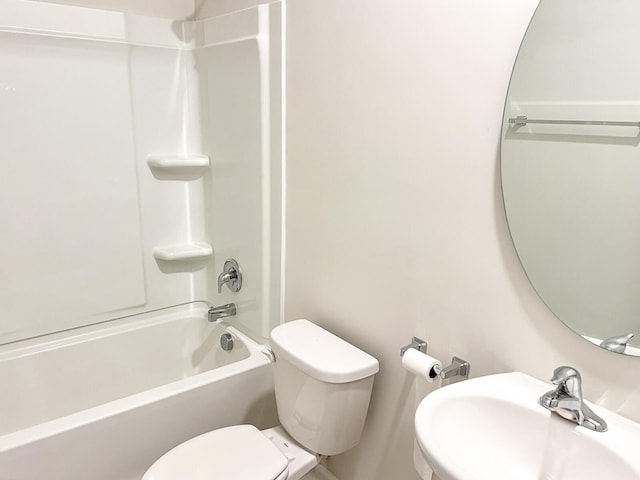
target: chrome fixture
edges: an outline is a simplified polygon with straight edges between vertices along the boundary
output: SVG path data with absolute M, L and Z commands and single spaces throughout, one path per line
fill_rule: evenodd
M 228 288 L 233 292 L 237 292 L 241 289 L 242 283 L 242 274 L 239 265 L 235 259 L 229 259 L 225 262 L 223 272 L 218 277 L 218 293 L 221 293 L 223 285 L 227 284 Z
M 555 390 L 551 390 L 540 397 L 538 401 L 540 405 L 568 420 L 579 425 L 598 432 L 603 432 L 607 430 L 607 425 L 605 421 L 597 415 L 584 403 L 582 395 L 582 382 L 580 373 L 572 367 L 566 366 L 562 366 L 555 369 L 551 382 L 557 386 Z
M 275 355 L 272 349 L 266 346 L 261 349 L 261 353 L 267 357 L 269 359 L 270 363 L 275 363 L 276 359 L 275 360 Z
M 509 118 L 508 123 L 517 126 L 524 126 L 528 124 L 538 124 L 561 125 L 586 125 L 609 126 L 617 126 L 640 127 L 640 122 L 634 121 L 601 121 L 593 120 L 595 121 L 581 120 L 559 120 L 537 119 L 530 119 L 526 116 L 520 115 L 513 118 Z
M 226 351 L 230 351 L 233 349 L 234 345 L 234 339 L 233 335 L 227 332 L 226 332 L 221 335 L 220 339 L 220 343 L 222 350 Z
M 444 380 L 457 376 L 461 376 L 464 379 L 468 379 L 470 366 L 468 362 L 458 357 L 454 356 L 452 359 L 452 363 L 448 366 L 443 368 L 440 373 L 440 377 Z
M 456 356 L 452 357 L 452 362 L 449 366 L 441 368 L 437 366 L 432 367 L 435 373 L 429 377 L 434 378 L 437 376 L 444 380 L 459 376 L 465 379 L 469 379 L 470 363 Z M 427 354 L 427 342 L 417 337 L 413 337 L 411 343 L 405 346 L 400 349 L 400 356 L 402 357 L 406 352 L 408 350 L 413 348 L 424 354 Z
M 422 353 L 427 353 L 427 342 L 417 337 L 413 337 L 411 343 L 405 346 L 400 349 L 400 356 L 402 357 L 408 349 L 412 348 L 416 349 Z
M 225 317 L 236 316 L 237 310 L 235 303 L 230 303 L 223 305 L 214 307 L 212 306 L 208 311 L 208 322 L 215 322 Z
M 630 333 L 625 335 L 617 336 L 610 337 L 602 341 L 599 346 L 607 350 L 618 353 L 624 353 L 627 345 L 630 340 L 634 337 L 634 333 Z

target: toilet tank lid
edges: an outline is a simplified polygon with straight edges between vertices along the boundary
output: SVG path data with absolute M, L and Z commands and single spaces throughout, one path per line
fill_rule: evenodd
M 300 319 L 279 325 L 271 333 L 271 344 L 276 355 L 276 360 L 281 356 L 302 371 L 315 379 L 329 383 L 344 383 L 354 381 L 371 376 L 379 371 L 379 364 L 377 359 L 333 334 L 305 319 Z

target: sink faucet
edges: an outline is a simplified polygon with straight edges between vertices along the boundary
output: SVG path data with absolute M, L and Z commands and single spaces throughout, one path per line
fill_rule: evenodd
M 231 303 L 223 305 L 214 307 L 213 305 L 208 311 L 208 322 L 215 322 L 223 318 L 232 316 L 236 316 L 237 311 L 235 303 Z
M 603 432 L 607 430 L 607 425 L 605 421 L 597 415 L 584 403 L 582 395 L 582 382 L 580 373 L 574 368 L 566 366 L 562 366 L 555 369 L 551 382 L 558 387 L 541 396 L 538 401 L 540 405 L 568 420 L 579 425 L 598 432 Z

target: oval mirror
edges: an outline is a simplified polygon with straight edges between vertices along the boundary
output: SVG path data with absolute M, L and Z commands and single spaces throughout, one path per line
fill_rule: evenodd
M 593 343 L 619 353 L 640 355 L 640 64 L 637 51 L 640 40 L 640 3 L 636 0 L 541 0 L 523 41 L 514 69 L 505 105 L 501 151 L 501 169 L 503 193 L 509 229 L 523 268 L 538 294 L 555 315 L 571 329 Z

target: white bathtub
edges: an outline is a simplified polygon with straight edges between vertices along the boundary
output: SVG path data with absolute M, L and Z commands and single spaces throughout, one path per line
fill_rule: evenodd
M 190 304 L 132 318 L 0 348 L 0 480 L 137 480 L 151 463 L 168 450 L 182 441 L 209 430 L 242 422 L 251 423 L 263 428 L 277 424 L 271 365 L 263 347 L 226 324 L 211 325 L 206 319 L 206 304 Z M 219 338 L 226 331 L 236 337 L 233 351 L 223 351 L 219 345 Z

